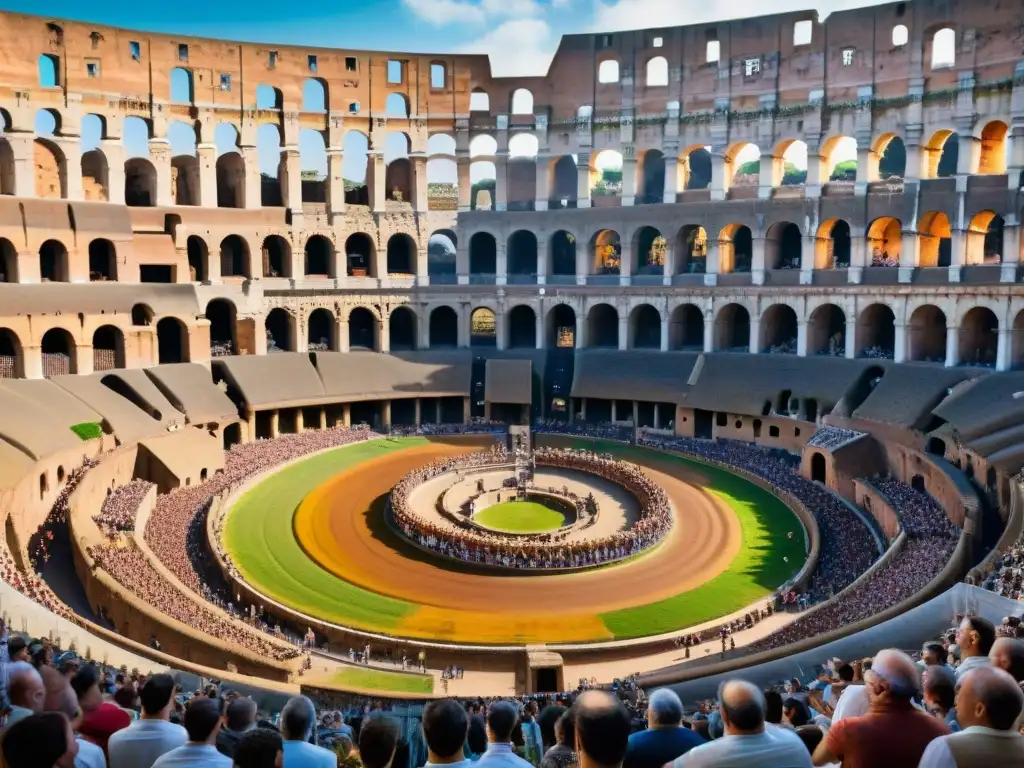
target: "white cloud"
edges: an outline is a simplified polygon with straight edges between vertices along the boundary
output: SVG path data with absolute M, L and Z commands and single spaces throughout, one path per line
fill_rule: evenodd
M 551 62 L 557 42 L 552 40 L 551 28 L 543 19 L 517 19 L 503 23 L 464 48 L 464 53 L 485 53 L 489 55 L 492 73 L 495 77 L 526 76 L 541 76 L 546 73 Z
M 543 15 L 544 10 L 536 0 L 482 0 L 481 9 L 490 18 L 502 18 L 519 19 L 537 17 Z
M 444 26 L 455 23 L 466 24 L 480 24 L 484 22 L 486 16 L 480 6 L 458 0 L 403 0 L 404 5 L 418 18 L 435 26 Z
M 609 3 L 602 0 L 595 0 L 593 30 L 604 32 L 632 29 L 641 29 L 654 26 L 660 28 L 673 26 L 705 23 L 713 21 L 762 16 L 768 12 L 764 0 L 617 0 Z M 820 21 L 833 12 L 881 4 L 884 0 L 820 0 L 816 3 L 805 0 L 773 0 L 770 10 L 772 14 L 806 10 L 809 6 L 818 9 Z

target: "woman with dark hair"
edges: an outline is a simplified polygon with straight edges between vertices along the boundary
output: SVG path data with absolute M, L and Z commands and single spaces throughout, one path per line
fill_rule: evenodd
M 539 768 L 573 768 L 578 765 L 578 758 L 575 749 L 575 726 L 572 707 L 563 711 L 555 724 L 555 735 L 557 743 L 547 750 L 540 763 Z
M 545 707 L 536 718 L 540 729 L 542 741 L 545 748 L 549 749 L 557 744 L 557 737 L 555 731 L 555 727 L 558 720 L 567 709 L 562 706 L 553 704 Z
M 468 759 L 474 762 L 477 761 L 487 748 L 487 739 L 485 719 L 482 715 L 477 714 L 472 716 L 469 721 L 469 725 L 467 735 L 467 744 L 469 752 Z

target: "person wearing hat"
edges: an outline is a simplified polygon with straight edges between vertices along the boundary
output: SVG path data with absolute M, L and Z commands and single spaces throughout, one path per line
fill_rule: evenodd
M 68 651 L 57 656 L 54 664 L 57 670 L 68 679 L 74 676 L 78 669 L 80 664 L 80 659 L 75 651 Z

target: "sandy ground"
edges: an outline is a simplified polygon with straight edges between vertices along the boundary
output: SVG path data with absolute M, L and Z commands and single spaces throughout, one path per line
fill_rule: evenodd
M 315 531 L 315 546 L 305 546 L 308 552 L 318 552 L 321 565 L 342 578 L 370 590 L 440 609 L 521 615 L 595 614 L 657 601 L 699 586 L 723 571 L 737 554 L 741 544 L 740 525 L 728 508 L 698 487 L 701 477 L 662 463 L 644 469 L 665 489 L 676 511 L 677 521 L 666 540 L 649 553 L 625 564 L 581 573 L 523 576 L 484 572 L 464 573 L 455 570 L 440 558 L 429 557 L 400 543 L 379 521 L 387 491 L 412 469 L 441 457 L 469 452 L 471 447 L 431 443 L 367 462 L 334 477 L 308 496 L 301 513 L 311 515 L 314 525 L 303 528 Z

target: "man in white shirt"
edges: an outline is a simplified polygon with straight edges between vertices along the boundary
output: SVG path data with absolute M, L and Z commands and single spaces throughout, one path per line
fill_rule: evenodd
M 183 727 L 169 722 L 169 717 L 174 705 L 175 682 L 171 676 L 166 674 L 157 674 L 147 680 L 140 693 L 142 712 L 140 719 L 131 723 L 128 727 L 114 733 L 108 741 L 108 756 L 110 768 L 151 768 L 158 758 L 188 741 L 188 734 Z
M 1024 707 L 1024 697 L 1018 684 L 1008 673 L 994 667 L 979 667 L 964 674 L 959 684 L 956 703 L 959 722 L 963 730 L 933 740 L 923 753 L 918 768 L 956 768 L 960 765 L 1015 766 L 1024 765 L 1024 739 L 1014 726 Z
M 463 746 L 467 736 L 469 720 L 465 709 L 455 699 L 441 699 L 429 703 L 424 710 L 422 717 L 422 727 L 428 751 L 428 758 L 424 768 L 435 768 L 440 765 L 449 768 L 467 768 L 472 762 L 464 756 Z
M 188 741 L 183 745 L 164 754 L 153 764 L 153 768 L 232 768 L 232 759 L 220 753 L 215 746 L 216 738 L 222 724 L 219 704 L 216 700 L 205 697 L 192 699 L 187 706 L 183 718 L 184 727 L 188 735 Z
M 725 737 L 694 748 L 673 762 L 674 768 L 780 768 L 810 768 L 812 764 L 810 753 L 801 740 L 794 732 L 778 727 L 767 728 L 765 722 L 766 704 L 763 692 L 756 686 L 745 681 L 733 680 L 722 684 L 719 690 L 720 709 L 725 729 Z
M 519 719 L 517 706 L 510 701 L 502 700 L 491 704 L 488 708 L 486 719 L 486 726 L 488 741 L 488 748 L 476 763 L 479 768 L 531 768 L 531 764 L 514 753 L 511 742 L 512 733 Z
M 979 616 L 968 616 L 963 619 L 957 633 L 956 641 L 961 653 L 961 662 L 956 671 L 956 676 L 958 681 L 969 671 L 976 668 L 991 665 L 989 653 L 996 639 L 995 627 L 992 623 Z
M 314 704 L 307 696 L 293 696 L 285 705 L 281 714 L 281 729 L 284 740 L 283 751 L 284 756 L 283 768 L 337 768 L 338 759 L 334 752 L 312 744 L 307 743 L 313 732 L 316 716 Z

